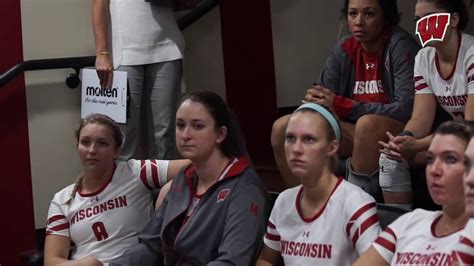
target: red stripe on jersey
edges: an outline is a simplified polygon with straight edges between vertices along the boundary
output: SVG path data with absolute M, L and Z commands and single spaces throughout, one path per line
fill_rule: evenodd
M 374 202 L 367 204 L 354 213 L 354 214 L 350 219 L 346 227 L 346 232 L 349 237 L 350 233 L 350 232 L 353 225 L 356 220 L 368 210 L 376 207 L 376 203 Z
M 474 256 L 460 251 L 457 251 L 456 254 L 458 256 L 455 256 L 455 261 L 462 262 L 462 266 L 463 265 L 467 264 L 470 265 L 474 264 Z
M 272 223 L 269 221 L 267 222 L 267 226 L 271 228 L 272 229 L 276 229 L 276 226 Z
M 369 227 L 378 222 L 378 218 L 377 214 L 375 214 L 365 220 L 361 225 L 354 235 L 352 239 L 353 245 L 355 246 L 358 240 L 358 239 Z
M 393 231 L 390 227 L 386 227 L 384 230 L 384 232 L 388 233 L 393 236 L 393 237 L 395 240 L 396 242 L 397 238 L 397 237 Z
M 474 248 L 474 242 L 473 242 L 469 239 L 465 237 L 461 237 L 460 239 L 460 243 L 461 243 L 468 246 L 472 248 Z
M 415 87 L 415 90 L 418 91 L 419 91 L 428 87 L 429 86 L 425 83 L 423 83 Z
M 271 234 L 270 233 L 266 233 L 265 236 L 267 239 L 274 241 L 280 241 L 280 236 Z
M 467 71 L 471 71 L 469 70 L 474 69 L 474 63 L 473 63 L 468 67 Z
M 47 224 L 49 224 L 58 220 L 63 219 L 66 217 L 63 215 L 55 215 L 51 217 L 47 220 Z
M 152 190 L 152 187 L 148 184 L 146 174 L 146 168 L 145 161 L 143 160 L 141 160 L 141 165 L 140 178 L 143 184 L 150 190 Z
M 423 79 L 423 76 L 415 76 L 414 79 L 415 83 L 416 82 Z
M 69 228 L 69 223 L 66 223 L 56 226 L 53 227 L 48 230 L 55 231 L 59 231 Z
M 158 179 L 158 173 L 157 164 L 157 160 L 153 160 L 152 162 L 151 160 L 151 164 L 152 178 L 153 182 L 155 186 L 155 188 L 159 188 L 160 186 Z
M 468 78 L 467 83 L 470 83 L 474 81 L 474 74 L 469 77 Z
M 381 236 L 380 236 L 375 240 L 375 244 L 376 243 L 382 246 L 388 250 L 393 253 L 395 252 L 395 244 L 389 241 Z

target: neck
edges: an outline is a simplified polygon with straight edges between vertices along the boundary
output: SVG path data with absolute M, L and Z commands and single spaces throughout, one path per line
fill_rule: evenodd
M 384 34 L 382 33 L 376 41 L 369 43 L 361 43 L 361 45 L 365 52 L 373 53 L 379 50 L 383 45 L 385 40 L 383 39 Z
M 447 38 L 440 45 L 436 46 L 436 52 L 438 56 L 439 61 L 443 62 L 444 63 L 453 63 L 456 61 L 456 57 L 458 52 L 458 46 L 460 35 L 456 30 L 452 30 Z
M 321 172 L 316 174 L 311 177 L 306 178 L 302 178 L 302 183 L 304 191 L 302 199 L 310 206 L 317 208 L 321 207 L 325 203 L 329 197 L 335 186 L 338 180 L 329 170 L 326 166 Z M 316 175 L 320 178 L 315 178 Z
M 112 166 L 102 171 L 94 170 L 85 170 L 83 178 L 81 184 L 81 192 L 86 193 L 92 193 L 96 191 L 103 186 L 105 182 L 107 182 L 113 173 L 114 169 L 114 165 L 110 165 Z
M 464 204 L 458 204 L 454 206 L 443 206 L 443 215 L 438 223 L 436 230 L 439 235 L 445 235 L 450 234 L 457 231 L 461 229 L 465 226 L 469 219 L 468 215 L 465 212 L 465 208 Z
M 216 183 L 219 177 L 229 162 L 229 158 L 224 155 L 220 150 L 216 150 L 216 151 L 212 153 L 210 157 L 205 160 L 201 162 L 193 162 L 194 168 L 198 177 L 198 182 L 197 193 L 200 194 L 204 193 L 209 187 Z

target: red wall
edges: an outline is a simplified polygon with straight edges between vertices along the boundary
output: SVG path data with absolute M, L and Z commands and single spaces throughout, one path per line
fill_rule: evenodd
M 2 231 L 2 236 L 0 242 L 0 265 L 20 265 L 19 252 L 35 249 L 35 232 L 29 151 L 28 124 L 24 77 L 21 75 L 5 86 L 0 87 L 0 169 L 0 208 L 1 212 L 0 227 Z M 22 44 L 20 6 L 20 0 L 0 0 L 0 73 L 3 73 L 12 66 L 22 61 Z
M 229 105 L 235 112 L 246 138 L 247 146 L 254 162 L 258 164 L 267 164 L 273 162 L 273 156 L 270 141 L 271 127 L 277 115 L 276 88 L 275 77 L 270 3 L 269 0 L 223 0 L 220 6 L 221 24 L 226 90 L 226 97 Z

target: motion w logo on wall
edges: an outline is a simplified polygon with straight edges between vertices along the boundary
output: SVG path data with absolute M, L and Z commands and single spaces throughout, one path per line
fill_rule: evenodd
M 450 23 L 450 13 L 438 13 L 436 14 L 428 15 L 418 20 L 416 24 L 416 34 L 418 36 L 423 47 L 427 45 L 430 41 L 443 41 L 448 27 Z
M 92 113 L 99 113 L 107 115 L 113 119 L 118 123 L 126 123 L 126 114 L 127 80 L 127 73 L 123 71 L 114 71 L 112 87 L 108 89 L 101 87 L 99 78 L 95 69 L 82 69 L 82 90 L 81 113 L 81 117 L 83 118 Z

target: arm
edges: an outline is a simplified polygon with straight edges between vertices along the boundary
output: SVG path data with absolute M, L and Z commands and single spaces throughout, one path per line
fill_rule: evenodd
M 73 263 L 68 260 L 70 249 L 70 238 L 65 236 L 53 235 L 50 234 L 46 236 L 45 243 L 44 258 L 44 262 L 46 266 L 51 265 L 57 265 L 63 263 L 63 265 L 73 265 Z
M 270 248 L 264 244 L 260 252 L 258 259 L 256 263 L 256 266 L 265 266 L 282 265 L 282 258 L 280 252 L 274 250 Z
M 171 180 L 162 187 L 159 192 L 158 197 L 155 204 L 155 210 L 158 210 L 159 208 L 162 204 L 171 187 L 172 183 L 172 180 Z
M 474 121 L 474 94 L 469 94 L 468 97 L 465 109 L 464 119 L 468 121 Z M 473 83 L 474 85 L 474 82 Z
M 167 205 L 169 196 L 167 196 L 158 210 L 153 217 L 139 234 L 139 243 L 131 249 L 127 251 L 120 257 L 109 263 L 110 266 L 129 265 L 144 265 L 142 266 L 151 265 L 164 265 L 164 257 L 161 242 L 161 231 L 163 220 Z
M 218 255 L 216 259 L 207 265 L 250 265 L 255 258 L 256 253 L 261 244 L 261 242 L 265 228 L 266 199 L 264 189 L 254 184 L 249 184 L 236 188 L 228 207 L 224 230 L 218 251 Z
M 374 247 L 370 247 L 362 256 L 357 259 L 353 265 L 356 266 L 374 265 L 377 266 L 386 266 L 390 265 L 390 264 L 386 262 L 384 258 L 380 255 Z
M 110 14 L 109 9 L 109 0 L 92 0 L 92 23 L 94 35 L 96 50 L 96 61 L 95 65 L 98 76 L 102 87 L 110 88 L 112 86 L 113 76 L 113 68 L 111 56 L 109 53 L 110 51 L 110 45 L 108 42 L 108 26 Z
M 191 163 L 190 160 L 184 159 L 180 159 L 182 160 L 173 160 L 169 161 L 168 168 L 167 177 L 167 181 L 169 181 L 176 177 L 180 171 Z

